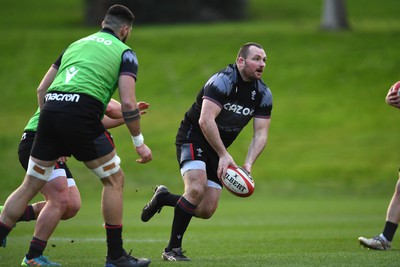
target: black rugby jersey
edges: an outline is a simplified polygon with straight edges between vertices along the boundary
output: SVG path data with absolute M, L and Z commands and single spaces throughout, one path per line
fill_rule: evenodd
M 266 119 L 270 118 L 272 109 L 272 93 L 262 80 L 256 80 L 252 82 L 247 82 L 243 81 L 235 64 L 230 64 L 224 69 L 213 75 L 205 84 L 198 94 L 195 102 L 186 113 L 182 125 L 192 128 L 192 130 L 202 132 L 198 123 L 203 99 L 208 99 L 221 107 L 221 111 L 216 119 L 220 135 L 225 147 L 231 145 L 241 131 L 253 117 Z

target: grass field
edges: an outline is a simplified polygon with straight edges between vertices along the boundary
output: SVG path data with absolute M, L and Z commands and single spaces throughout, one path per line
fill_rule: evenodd
M 135 158 L 127 131 L 124 127 L 112 131 L 126 176 L 125 213 L 125 248 L 134 248 L 134 254 L 152 258 L 154 266 L 168 265 L 159 259 L 160 253 L 168 241 L 172 212 L 166 209 L 152 221 L 146 224 L 139 222 L 139 211 L 151 195 L 152 186 L 159 183 L 165 184 L 175 192 L 181 192 L 182 186 L 175 161 L 174 140 L 176 128 L 197 92 L 210 75 L 234 60 L 239 46 L 248 41 L 255 41 L 264 45 L 268 58 L 264 79 L 274 94 L 274 107 L 268 147 L 252 169 L 257 191 L 250 199 L 239 199 L 224 192 L 218 212 L 210 221 L 193 220 L 184 242 L 184 248 L 194 261 L 186 264 L 192 266 L 398 266 L 400 244 L 396 238 L 391 252 L 367 251 L 359 247 L 356 240 L 359 235 L 371 236 L 379 233 L 383 227 L 386 209 L 396 182 L 399 162 L 399 111 L 386 105 L 383 100 L 390 85 L 399 79 L 400 20 L 397 15 L 400 4 L 397 0 L 374 1 L 346 0 L 351 30 L 342 32 L 324 32 L 319 29 L 322 1 L 272 0 L 250 0 L 250 20 L 240 22 L 192 25 L 137 25 L 128 43 L 137 53 L 140 64 L 137 97 L 151 103 L 151 108 L 142 121 L 147 144 L 153 149 L 154 161 L 143 167 L 133 163 Z M 44 0 L 39 3 L 6 2 L 0 12 L 0 34 L 5 37 L 0 41 L 0 82 L 3 87 L 0 103 L 1 119 L 0 150 L 0 204 L 20 184 L 23 172 L 18 162 L 16 151 L 23 128 L 36 107 L 35 89 L 43 75 L 67 44 L 98 29 L 82 27 L 83 11 L 81 0 L 57 1 Z M 49 244 L 46 254 L 67 266 L 100 266 L 104 262 L 105 246 L 99 204 L 101 186 L 94 176 L 72 158 L 69 163 L 82 193 L 83 208 L 76 218 L 61 223 Z M 16 266 L 26 252 L 33 228 L 33 223 L 21 223 L 11 234 L 7 250 L 0 249 L 0 266 Z M 244 160 L 251 132 L 248 128 L 229 150 L 239 164 Z
M 183 244 L 188 256 L 192 258 L 192 262 L 181 264 L 191 266 L 398 266 L 399 242 L 394 242 L 394 250 L 388 252 L 368 251 L 358 246 L 357 235 L 374 233 L 382 227 L 381 219 L 384 215 L 382 208 L 387 202 L 380 198 L 362 199 L 349 197 L 343 198 L 270 198 L 259 194 L 244 201 L 224 193 L 219 211 L 210 221 L 193 219 Z M 60 261 L 65 266 L 99 266 L 103 264 L 105 252 L 104 239 L 104 231 L 101 227 L 100 213 L 96 203 L 84 201 L 85 209 L 75 218 L 60 224 L 54 237 L 50 240 L 46 252 L 52 259 Z M 164 263 L 160 258 L 162 250 L 167 244 L 172 216 L 172 209 L 165 209 L 148 223 L 141 223 L 139 217 L 139 210 L 144 199 L 137 199 L 130 201 L 125 213 L 124 244 L 127 249 L 133 248 L 135 255 L 150 257 L 153 261 L 152 266 L 170 266 L 174 263 Z M 33 223 L 20 223 L 9 239 L 9 246 L 1 252 L 1 262 L 9 264 L 4 266 L 15 266 L 26 252 L 33 229 Z M 381 212 L 371 212 L 371 210 L 381 210 Z

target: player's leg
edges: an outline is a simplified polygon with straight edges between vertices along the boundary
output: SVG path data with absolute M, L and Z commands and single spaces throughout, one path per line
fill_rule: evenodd
M 196 211 L 199 205 L 205 208 L 208 203 L 206 202 L 202 202 L 205 194 L 210 194 L 210 196 L 215 198 L 219 194 L 211 194 L 215 191 L 213 190 L 208 191 L 207 186 L 208 182 L 207 180 L 208 172 L 212 173 L 216 173 L 216 167 L 218 163 L 218 155 L 204 147 L 195 143 L 185 143 L 181 144 L 177 141 L 176 151 L 177 159 L 181 167 L 180 171 L 184 181 L 185 186 L 184 193 L 179 199 L 174 210 L 174 215 L 169 243 L 162 255 L 162 259 L 169 261 L 186 261 L 191 260 L 185 256 L 182 251 L 182 243 L 184 234 L 193 216 L 196 216 Z M 215 211 L 205 214 L 204 209 L 201 209 L 198 215 L 206 217 Z
M 30 152 L 32 148 L 34 142 L 35 136 L 36 133 L 32 131 L 24 131 L 24 132 L 21 138 L 18 148 L 18 158 L 21 165 L 24 169 L 27 172 L 30 156 Z M 19 221 L 28 221 L 35 220 L 37 217 L 40 211 L 44 206 L 45 205 L 45 201 L 41 201 L 31 205 L 28 205 L 22 215 L 18 220 Z
M 390 242 L 392 241 L 397 229 L 398 225 L 400 221 L 400 174 L 396 185 L 394 194 L 393 195 L 387 211 L 386 223 L 383 232 L 384 237 Z
M 206 219 L 210 219 L 217 209 L 219 200 L 221 194 L 221 190 L 222 188 L 217 184 L 211 181 L 208 181 L 208 185 L 205 189 L 204 196 L 201 201 L 198 205 L 195 211 L 195 216 L 199 218 Z
M 101 203 L 106 232 L 107 242 L 107 249 L 106 266 L 147 266 L 151 261 L 147 259 L 137 259 L 131 256 L 123 249 L 122 234 L 123 197 L 124 174 L 119 165 L 121 161 L 114 150 L 107 155 L 93 161 L 85 162 L 86 166 L 92 170 L 101 180 L 103 184 L 102 200 Z
M 68 190 L 69 198 L 67 208 L 65 212 L 60 219 L 67 220 L 75 216 L 79 211 L 81 207 L 81 200 L 80 193 L 77 187 L 73 178 L 68 178 Z M 27 222 L 29 221 L 36 220 L 39 214 L 46 204 L 46 201 L 41 201 L 33 203 L 27 206 L 22 216 L 18 220 L 18 222 L 23 221 Z M 3 206 L 0 206 L 0 213 L 3 208 Z
M 68 190 L 68 202 L 67 207 L 61 218 L 63 220 L 67 220 L 73 217 L 77 214 L 81 207 L 81 198 L 80 193 L 77 186 L 72 174 L 69 169 L 67 165 L 65 160 L 63 161 L 59 161 L 57 165 L 58 168 L 66 170 L 65 171 L 67 180 Z
M 174 207 L 182 195 L 173 194 L 169 192 L 168 188 L 163 185 L 156 186 L 155 192 L 151 200 L 146 204 L 142 210 L 141 219 L 144 223 L 145 222 L 149 221 L 156 213 L 161 211 L 164 206 L 169 206 Z M 204 195 L 205 195 L 202 200 L 197 207 L 195 211 L 195 216 L 199 218 L 207 219 L 211 217 L 217 209 L 222 187 L 218 184 L 214 182 L 209 180 L 206 187 Z
M 18 220 L 20 221 L 27 221 L 36 220 L 40 212 L 44 207 L 46 203 L 45 199 L 44 201 L 39 201 L 32 204 L 28 205 L 25 211 L 23 216 Z M 30 209 L 31 206 L 33 213 L 33 215 L 31 211 L 26 211 Z
M 77 187 L 73 178 L 68 178 L 68 193 L 69 197 L 67 207 L 64 213 L 61 218 L 61 220 L 67 220 L 74 217 L 79 211 L 81 207 L 81 198 L 80 193 Z M 46 201 L 39 201 L 27 206 L 23 214 L 18 221 L 27 221 L 36 220 L 39 214 L 46 204 Z
M 38 215 L 43 208 L 46 203 L 46 201 L 40 201 L 35 203 L 34 203 L 27 206 L 24 211 L 20 218 L 16 221 L 18 222 L 22 222 L 20 221 L 28 222 L 36 219 Z M 0 206 L 0 213 L 3 208 L 3 206 Z
M 184 193 L 177 203 L 174 210 L 174 216 L 171 229 L 171 233 L 169 242 L 162 255 L 162 259 L 169 261 L 189 261 L 190 259 L 183 255 L 182 246 L 183 237 L 192 218 L 195 214 L 196 207 L 201 203 L 205 193 L 207 185 L 207 177 L 204 162 L 198 161 L 188 161 L 183 164 L 182 169 L 185 171 L 182 171 L 185 187 Z
M 120 161 L 119 157 L 116 154 L 114 150 L 113 152 L 99 159 L 85 163 L 101 180 L 103 184 L 102 203 L 102 210 L 105 223 L 113 225 L 122 225 L 122 216 L 123 194 L 124 174 L 122 170 L 119 165 Z
M 213 151 L 205 151 L 204 153 L 207 157 L 207 166 L 202 168 L 206 173 L 207 178 L 206 185 L 204 188 L 204 195 L 201 199 L 200 203 L 198 203 L 195 212 L 196 217 L 204 219 L 208 219 L 212 217 L 216 210 L 218 206 L 219 199 L 221 194 L 222 186 L 220 181 L 217 177 L 217 171 L 218 167 L 219 159 L 218 155 Z M 194 168 L 194 166 L 187 166 L 183 165 L 184 168 Z M 198 162 L 202 163 L 201 161 Z
M 64 176 L 60 176 L 58 177 L 64 180 L 67 179 L 68 189 L 68 203 L 66 209 L 61 218 L 61 220 L 67 220 L 74 217 L 79 211 L 81 207 L 81 198 L 80 193 L 73 178 L 67 178 Z M 46 204 L 46 201 L 39 201 L 27 206 L 24 213 L 18 221 L 25 221 L 36 220 L 39 214 Z M 68 177 L 72 177 L 72 175 L 66 165 L 67 164 L 63 164 L 60 168 L 65 170 Z M 41 191 L 41 192 L 46 194 L 49 190 L 53 190 L 52 188 L 48 188 L 47 183 Z M 48 198 L 45 196 L 46 200 Z
M 1 214 L 0 221 L 4 224 L 12 226 L 16 223 L 21 216 L 27 205 L 30 200 L 38 193 L 40 189 L 46 182 L 29 175 L 25 176 L 24 180 L 20 187 L 17 188 L 7 199 L 4 205 L 3 210 Z
M 399 178 L 396 184 L 395 190 L 391 200 L 388 207 L 387 212 L 386 220 L 383 231 L 381 234 L 371 238 L 359 237 L 359 243 L 365 247 L 377 250 L 387 250 L 391 249 L 391 243 L 393 239 L 400 221 L 400 172 L 399 174 Z
M 69 198 L 67 208 L 61 218 L 63 220 L 67 220 L 75 216 L 79 211 L 81 207 L 81 198 L 80 193 L 73 178 L 69 178 L 67 179 L 68 183 L 68 190 Z
M 60 220 L 62 215 L 64 214 L 67 208 L 69 198 L 66 174 L 64 169 L 55 169 L 52 173 L 52 175 L 46 185 L 42 188 L 41 193 L 46 197 L 46 203 L 45 205 L 38 215 L 34 233 L 30 244 L 28 252 L 23 260 L 27 264 L 31 262 L 31 264 L 36 263 L 40 260 L 47 245 L 47 242 L 54 231 Z
M 0 216 L 0 240 L 3 240 L 8 234 L 11 230 L 13 226 L 21 216 L 23 212 L 28 204 L 32 199 L 40 190 L 44 186 L 50 175 L 54 167 L 55 161 L 51 162 L 42 161 L 32 158 L 29 164 L 27 173 L 22 183 L 7 199 L 3 208 L 3 210 Z
M 38 216 L 35 228 L 35 232 L 34 236 L 42 240 L 48 240 L 59 221 L 61 217 L 66 211 L 69 199 L 68 187 L 66 175 L 64 169 L 57 169 L 53 171 L 52 176 L 40 192 L 43 194 L 46 200 L 46 204 L 40 212 Z

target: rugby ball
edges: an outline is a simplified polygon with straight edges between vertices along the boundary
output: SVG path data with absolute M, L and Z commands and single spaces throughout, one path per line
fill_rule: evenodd
M 396 92 L 399 96 L 400 94 L 400 89 L 399 91 L 400 87 L 400 81 L 397 82 L 391 86 L 390 90 Z
M 251 195 L 254 191 L 254 182 L 252 178 L 248 172 L 243 169 L 239 167 L 237 167 L 229 166 L 226 174 L 221 180 L 222 183 L 227 190 L 231 193 L 237 196 L 242 197 L 247 197 Z

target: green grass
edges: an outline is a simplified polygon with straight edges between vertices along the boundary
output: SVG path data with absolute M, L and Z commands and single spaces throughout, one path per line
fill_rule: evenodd
M 387 199 L 382 198 L 362 199 L 349 197 L 341 198 L 273 198 L 257 193 L 248 199 L 240 199 L 227 193 L 223 194 L 219 209 L 214 217 L 209 220 L 193 219 L 183 244 L 188 256 L 192 258 L 192 262 L 184 264 L 190 266 L 397 266 L 399 241 L 393 242 L 394 250 L 387 252 L 369 251 L 357 245 L 357 237 L 361 235 L 368 236 L 376 234 L 383 226 L 382 218 L 384 214 L 382 207 L 386 205 Z M 45 253 L 53 259 L 60 262 L 65 266 L 100 266 L 104 262 L 105 248 L 104 232 L 100 211 L 96 202 L 84 202 L 84 210 L 78 214 L 76 218 L 61 223 L 53 237 L 49 242 Z M 172 264 L 163 262 L 160 257 L 163 248 L 167 245 L 172 217 L 172 208 L 166 208 L 147 223 L 141 223 L 139 210 L 146 199 L 138 195 L 130 197 L 125 208 L 124 243 L 127 249 L 133 248 L 135 255 L 152 258 L 152 266 L 168 266 Z M 11 266 L 19 263 L 27 249 L 33 227 L 33 223 L 19 223 L 8 239 L 8 247 L 0 255 L 2 266 Z
M 137 88 L 138 98 L 151 102 L 151 109 L 143 119 L 143 131 L 147 142 L 154 152 L 154 161 L 148 166 L 132 165 L 135 155 L 124 127 L 112 131 L 127 174 L 135 179 L 138 185 L 151 185 L 160 180 L 179 185 L 179 179 L 168 179 L 178 176 L 173 142 L 178 124 L 199 89 L 210 75 L 234 60 L 239 46 L 248 40 L 264 44 L 268 57 L 267 67 L 264 79 L 273 91 L 274 107 L 268 147 L 254 167 L 254 177 L 259 181 L 268 182 L 267 193 L 294 194 L 385 194 L 392 189 L 397 175 L 398 153 L 394 148 L 398 143 L 398 111 L 384 104 L 384 97 L 389 86 L 398 79 L 398 50 L 400 21 L 394 11 L 399 4 L 395 1 L 386 1 L 377 7 L 371 0 L 363 4 L 369 13 L 360 13 L 356 3 L 348 2 L 348 9 L 352 30 L 344 32 L 324 32 L 319 29 L 321 2 L 306 5 L 295 0 L 284 6 L 278 1 L 253 1 L 250 10 L 251 20 L 243 22 L 194 25 L 140 25 L 134 28 L 133 35 L 129 43 L 138 54 L 140 67 Z M 62 9 L 69 11 L 60 13 L 56 22 L 35 4 L 20 9 L 21 17 L 1 17 L 9 28 L 0 30 L 6 37 L 0 44 L 3 62 L 0 66 L 0 80 L 5 86 L 0 103 L 1 110 L 5 115 L 0 122 L 0 128 L 5 129 L 0 136 L 3 163 L 0 167 L 0 174 L 8 177 L 6 186 L 0 188 L 0 200 L 20 183 L 22 172 L 17 161 L 16 150 L 23 127 L 36 108 L 35 89 L 43 75 L 60 52 L 72 41 L 98 29 L 81 27 L 83 10 L 79 1 L 65 3 L 51 3 L 48 8 L 55 14 Z M 243 162 L 252 130 L 247 128 L 230 150 L 238 163 Z M 76 178 L 88 175 L 82 166 L 70 160 Z M 7 9 L 10 13 L 18 7 L 19 3 L 9 3 Z M 91 183 L 93 179 L 83 179 L 79 183 Z M 28 27 L 23 21 L 34 21 Z
M 397 0 L 375 1 L 346 1 L 351 31 L 324 32 L 319 29 L 322 1 L 309 1 L 251 0 L 249 20 L 231 23 L 178 25 L 137 25 L 128 43 L 137 53 L 140 65 L 137 92 L 138 98 L 150 102 L 151 108 L 143 118 L 143 133 L 154 154 L 153 162 L 142 166 L 135 163 L 136 156 L 126 129 L 122 127 L 112 131 L 126 176 L 125 248 L 133 247 L 136 255 L 152 257 L 155 266 L 161 266 L 160 253 L 168 241 L 172 212 L 165 210 L 147 225 L 139 222 L 139 211 L 151 194 L 151 187 L 159 183 L 165 184 L 175 192 L 182 192 L 182 185 L 175 158 L 174 137 L 182 116 L 207 78 L 213 73 L 234 61 L 239 46 L 248 41 L 255 41 L 264 45 L 268 58 L 264 79 L 274 94 L 274 107 L 268 146 L 253 168 L 253 176 L 256 181 L 256 194 L 248 199 L 239 199 L 225 193 L 215 217 L 207 221 L 193 220 L 183 246 L 193 260 L 191 266 L 395 266 L 400 245 L 395 238 L 394 251 L 386 253 L 363 250 L 357 246 L 356 238 L 360 235 L 372 236 L 382 231 L 386 208 L 397 180 L 399 159 L 399 111 L 386 105 L 383 100 L 390 85 L 399 79 L 400 20 L 397 15 L 400 4 Z M 24 125 L 36 109 L 35 90 L 43 75 L 59 54 L 69 43 L 98 29 L 83 27 L 83 1 L 73 1 L 8 2 L 2 6 L 0 21 L 0 56 L 0 82 L 3 88 L 0 103 L 1 118 L 0 123 L 0 204 L 21 182 L 23 172 L 18 162 L 16 150 Z M 83 207 L 77 218 L 61 223 L 50 242 L 46 254 L 68 266 L 96 266 L 102 264 L 105 253 L 104 234 L 99 206 L 101 183 L 81 164 L 70 158 L 69 164 L 82 193 Z M 9 248 L 0 251 L 0 266 L 15 266 L 26 252 L 34 224 L 20 223 L 9 239 Z M 249 126 L 229 150 L 239 164 L 243 162 L 252 132 Z

